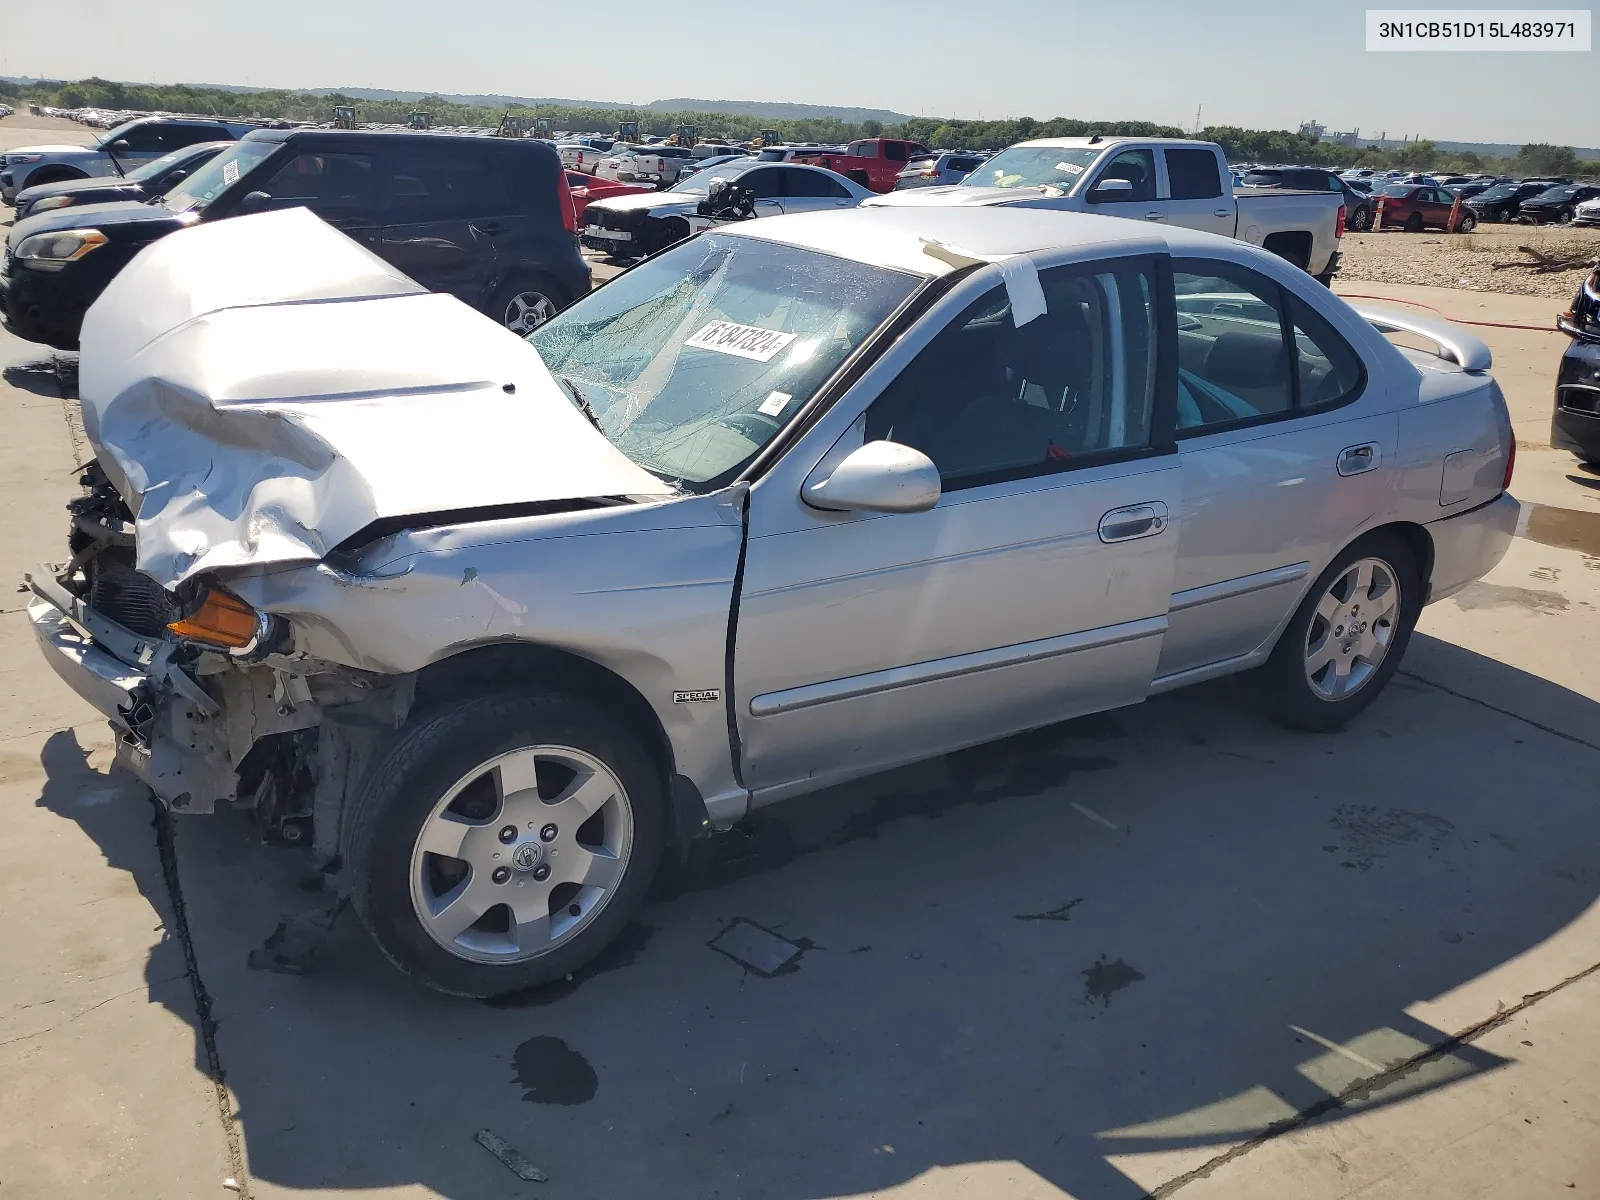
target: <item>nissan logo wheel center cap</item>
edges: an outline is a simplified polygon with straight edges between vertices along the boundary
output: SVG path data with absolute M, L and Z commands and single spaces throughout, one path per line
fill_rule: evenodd
M 542 843 L 537 840 L 528 840 L 520 843 L 512 853 L 512 865 L 518 872 L 529 872 L 535 870 L 544 859 L 544 848 Z

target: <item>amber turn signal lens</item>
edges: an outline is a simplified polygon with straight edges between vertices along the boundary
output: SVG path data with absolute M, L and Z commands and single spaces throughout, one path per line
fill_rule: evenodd
M 168 624 L 167 628 L 179 637 L 231 649 L 249 646 L 260 634 L 262 622 L 260 614 L 242 600 L 220 589 L 213 588 L 206 593 L 198 607 L 187 616 Z

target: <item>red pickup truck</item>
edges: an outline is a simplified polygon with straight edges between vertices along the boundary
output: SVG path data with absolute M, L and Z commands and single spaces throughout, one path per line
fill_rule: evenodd
M 841 152 L 821 152 L 795 155 L 793 161 L 830 169 L 877 193 L 887 193 L 894 190 L 898 175 L 909 159 L 930 152 L 923 144 L 900 139 L 877 138 L 853 141 Z

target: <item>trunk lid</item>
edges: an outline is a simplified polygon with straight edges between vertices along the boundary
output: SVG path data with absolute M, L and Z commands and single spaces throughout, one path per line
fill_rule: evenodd
M 381 519 L 477 509 L 615 495 L 671 495 L 669 486 L 633 463 L 590 425 L 545 368 L 534 347 L 453 298 L 431 293 L 302 208 L 193 226 L 152 244 L 124 269 L 89 310 L 83 327 L 80 390 L 86 432 L 107 475 L 136 515 L 138 568 L 169 588 L 200 571 L 320 559 L 345 539 Z

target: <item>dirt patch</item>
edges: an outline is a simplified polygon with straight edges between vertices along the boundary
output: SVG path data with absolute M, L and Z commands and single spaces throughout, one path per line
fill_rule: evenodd
M 1397 284 L 1412 284 L 1567 299 L 1574 295 L 1587 269 L 1583 267 L 1552 274 L 1536 274 L 1522 265 L 1533 260 L 1519 248 L 1526 245 L 1546 255 L 1581 255 L 1589 264 L 1600 258 L 1600 228 L 1484 224 L 1470 234 L 1449 235 L 1437 232 L 1410 234 L 1398 230 L 1372 234 L 1347 234 L 1343 240 L 1344 259 L 1339 276 L 1341 282 L 1362 281 Z

